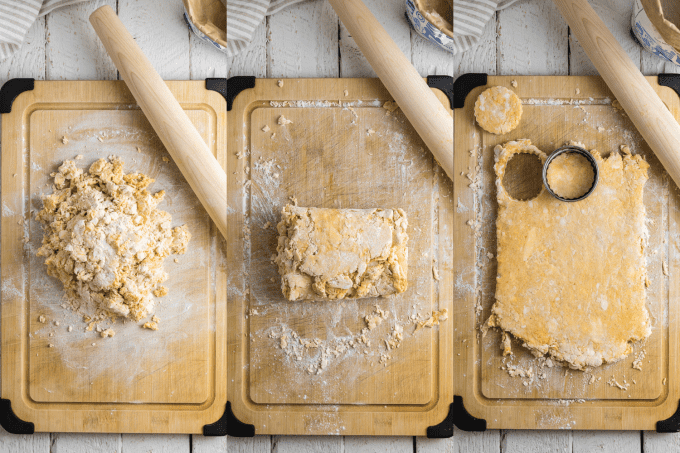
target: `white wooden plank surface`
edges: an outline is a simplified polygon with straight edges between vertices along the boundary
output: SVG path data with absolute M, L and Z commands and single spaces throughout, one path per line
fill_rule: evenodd
M 422 437 L 416 437 L 416 451 L 413 453 L 462 453 L 473 452 L 496 453 L 500 452 L 500 430 L 490 430 L 483 432 L 466 432 L 455 428 L 453 437 L 449 439 L 429 439 Z
M 230 453 L 268 453 L 272 451 L 272 440 L 271 436 L 256 436 L 252 438 L 243 438 L 227 437 L 227 451 Z
M 504 453 L 572 453 L 572 433 L 568 431 L 557 431 L 553 430 L 547 431 L 513 430 L 503 430 L 501 436 L 501 451 Z
M 338 436 L 333 437 L 329 436 L 272 436 L 271 453 L 343 453 L 343 438 Z
M 355 436 L 344 436 L 344 452 L 349 453 L 413 453 L 413 437 L 377 437 Z
M 178 1 L 156 0 L 118 0 L 118 14 L 121 20 L 162 78 L 169 80 L 187 80 L 190 76 L 190 47 L 189 36 L 190 32 L 182 18 L 183 8 L 182 2 Z
M 41 433 L 30 435 L 16 435 L 7 433 L 4 429 L 0 428 L 0 452 L 23 453 L 50 453 L 50 433 Z
M 158 435 L 136 434 L 124 434 L 122 437 L 122 446 L 121 451 L 124 453 L 188 453 L 190 450 L 190 441 L 188 435 Z M 80 450 L 85 452 L 88 450 Z
M 557 9 L 551 1 L 539 0 L 524 0 L 498 13 L 499 20 L 498 31 L 499 36 L 497 49 L 498 65 L 498 73 L 505 75 L 523 74 L 538 75 L 568 75 L 568 27 Z
M 190 35 L 181 17 L 181 2 L 157 0 L 94 0 L 85 4 L 68 7 L 36 22 L 27 35 L 24 46 L 13 58 L 0 63 L 0 84 L 13 77 L 64 79 L 116 79 L 116 72 L 87 23 L 89 12 L 104 3 L 118 7 L 121 18 L 163 77 L 167 79 L 195 79 L 241 75 L 261 77 L 355 77 L 375 76 L 328 4 L 323 1 L 305 2 L 271 17 L 258 28 L 254 42 L 245 53 L 230 59 Z M 569 39 L 567 27 L 549 0 L 524 0 L 500 13 L 487 25 L 482 42 L 476 49 L 454 57 L 436 48 L 408 28 L 403 16 L 403 2 L 395 0 L 366 0 L 368 5 L 423 76 L 433 74 L 458 75 L 466 72 L 553 75 L 593 73 L 592 67 L 574 38 Z M 0 429 L 0 452 L 37 453 L 103 452 L 206 453 L 227 451 L 240 453 L 375 452 L 409 452 L 413 450 L 413 438 L 349 437 L 305 437 L 257 436 L 251 439 L 175 435 L 99 435 L 54 433 L 29 436 L 11 435 Z M 417 453 L 442 452 L 611 452 L 680 453 L 680 435 L 632 432 L 490 431 L 482 433 L 468 433 L 456 430 L 453 439 L 435 440 L 416 437 Z M 680 73 L 680 69 L 639 48 L 629 36 L 630 0 L 589 0 L 645 74 L 668 72 Z
M 646 453 L 680 453 L 680 434 L 658 433 L 647 431 L 643 431 L 643 451 Z
M 118 72 L 90 24 L 88 19 L 91 12 L 104 5 L 108 5 L 116 10 L 116 0 L 96 0 L 91 2 L 81 3 L 56 10 L 46 18 L 47 24 L 47 58 L 46 77 L 50 80 L 115 80 Z
M 642 438 L 640 432 L 636 431 L 623 432 L 607 431 L 576 431 L 573 433 L 572 448 L 573 453 L 588 453 L 592 452 L 603 453 L 638 453 L 642 451 Z
M 54 433 L 52 436 L 50 453 L 81 453 L 85 452 L 92 453 L 122 453 L 122 439 L 120 434 L 96 434 L 98 435 L 75 433 Z
M 222 453 L 226 451 L 233 451 L 228 449 L 228 437 L 207 437 L 200 435 L 191 435 L 191 453 Z
M 644 75 L 656 75 L 662 73 L 680 73 L 680 66 L 667 62 L 659 58 L 655 55 L 641 48 L 641 68 Z
M 267 73 L 269 77 L 339 77 L 338 44 L 338 18 L 328 2 L 318 2 L 314 1 L 298 4 L 284 10 L 268 19 L 269 23 L 268 64 Z
M 196 80 L 219 77 L 223 78 L 227 76 L 227 58 L 225 54 L 209 44 L 197 37 L 192 33 L 190 36 L 190 79 Z

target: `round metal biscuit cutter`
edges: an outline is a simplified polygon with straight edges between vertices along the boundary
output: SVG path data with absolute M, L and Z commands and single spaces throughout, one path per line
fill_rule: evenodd
M 543 166 L 542 172 L 543 184 L 549 193 L 558 200 L 566 202 L 573 202 L 582 200 L 589 196 L 593 192 L 597 185 L 599 178 L 599 168 L 597 163 L 592 154 L 583 148 L 572 145 L 566 145 L 553 152 L 546 160 Z M 586 158 L 593 168 L 594 176 L 592 185 L 582 196 L 575 198 L 565 198 L 558 195 L 550 188 L 547 177 L 547 172 L 548 168 L 554 159 L 560 155 L 570 153 L 579 154 Z

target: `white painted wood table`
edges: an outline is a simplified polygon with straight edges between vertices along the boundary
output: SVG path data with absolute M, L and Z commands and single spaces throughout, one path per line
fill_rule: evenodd
M 0 85 L 14 76 L 53 80 L 117 79 L 117 71 L 99 43 L 87 20 L 91 11 L 106 3 L 114 8 L 164 79 L 197 79 L 243 75 L 272 78 L 287 77 L 371 77 L 375 75 L 329 5 L 321 0 L 296 5 L 270 18 L 258 28 L 255 41 L 248 51 L 230 60 L 190 34 L 181 17 L 181 0 L 94 0 L 88 3 L 61 9 L 37 21 L 29 32 L 22 49 L 11 59 L 0 62 Z M 440 440 L 406 437 L 310 437 L 258 436 L 249 439 L 227 438 L 206 438 L 196 435 L 141 435 L 41 433 L 29 436 L 11 435 L 0 429 L 0 453 L 138 453 L 146 452 L 181 453 L 236 452 L 240 453 L 383 452 L 405 453 L 456 452 L 550 452 L 680 453 L 680 434 L 658 434 L 651 432 L 489 431 L 482 433 L 468 433 L 456 430 L 453 438 Z M 423 76 L 437 74 L 456 76 L 466 72 L 485 72 L 490 74 L 581 75 L 594 73 L 594 68 L 549 0 L 524 0 L 498 13 L 486 28 L 483 42 L 475 49 L 454 57 L 434 47 L 410 30 L 404 18 L 404 2 L 400 0 L 364 0 Z M 597 11 L 645 74 L 680 71 L 644 51 L 633 42 L 629 34 L 631 0 L 591 0 Z

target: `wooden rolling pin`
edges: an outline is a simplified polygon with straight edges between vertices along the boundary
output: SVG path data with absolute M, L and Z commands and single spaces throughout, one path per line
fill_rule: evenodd
M 616 98 L 676 184 L 680 187 L 680 126 L 668 109 L 625 52 L 606 26 L 586 0 L 553 0 L 585 51 Z
M 449 177 L 453 180 L 453 120 L 451 116 L 389 35 L 361 0 L 328 0 L 370 64 L 399 106 Z
M 112 9 L 108 6 L 103 6 L 94 11 L 89 18 L 93 27 L 135 99 L 176 164 L 223 236 L 227 238 L 227 183 L 226 174 L 178 102 Z

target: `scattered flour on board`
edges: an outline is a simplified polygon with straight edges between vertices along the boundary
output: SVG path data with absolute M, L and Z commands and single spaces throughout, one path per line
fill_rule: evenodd
M 7 217 L 15 215 L 15 212 L 11 209 L 9 208 L 5 202 L 3 202 L 2 207 L 2 215 L 3 217 Z
M 334 360 L 343 358 L 349 355 L 372 355 L 379 354 L 378 363 L 386 366 L 391 358 L 389 351 L 399 348 L 404 340 L 404 324 L 415 324 L 415 328 L 409 336 L 415 335 L 420 329 L 427 327 L 431 328 L 449 318 L 446 308 L 439 312 L 433 312 L 429 315 L 424 317 L 418 316 L 408 317 L 402 321 L 390 317 L 390 328 L 378 338 L 376 334 L 372 332 L 385 320 L 389 318 L 390 312 L 382 310 L 377 303 L 373 311 L 363 317 L 365 325 L 360 331 L 341 336 L 333 336 L 324 340 L 317 338 L 304 338 L 295 330 L 285 324 L 275 327 L 269 328 L 267 336 L 285 353 L 287 363 L 310 374 L 318 375 L 323 373 Z

